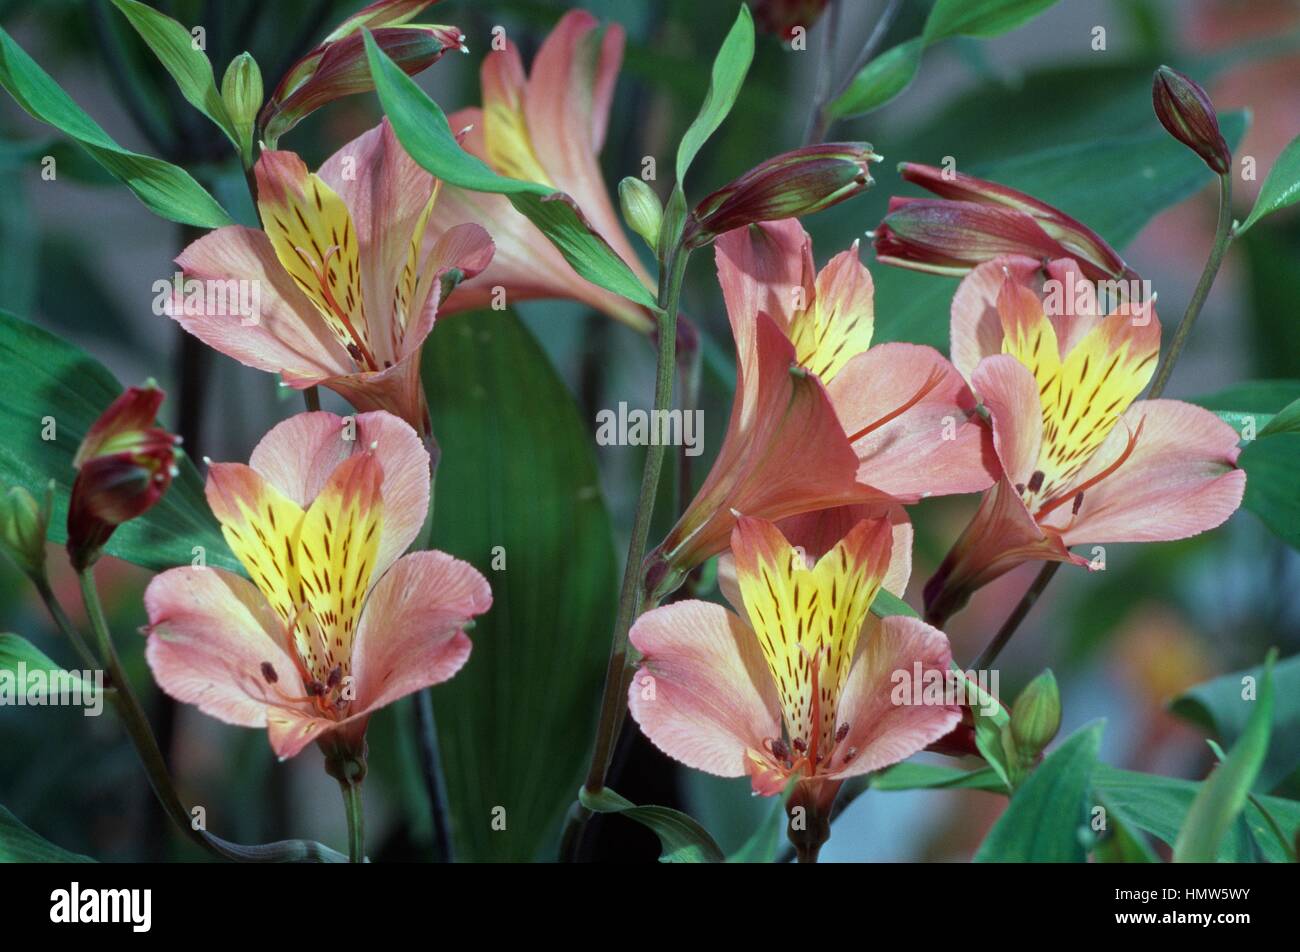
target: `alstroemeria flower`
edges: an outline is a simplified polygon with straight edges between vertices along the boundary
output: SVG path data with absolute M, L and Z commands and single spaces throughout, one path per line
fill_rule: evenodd
M 1220 525 L 1240 506 L 1246 474 L 1236 467 L 1238 435 L 1207 410 L 1169 399 L 1135 401 L 1154 373 L 1159 353 L 1160 326 L 1152 302 L 1126 302 L 1104 317 L 1091 286 L 1072 259 L 1049 262 L 1047 298 L 1038 295 L 1042 263 L 1025 257 L 1004 257 L 980 267 L 963 280 L 952 304 L 952 358 L 990 414 L 1001 474 L 971 522 L 925 589 L 927 617 L 941 624 L 979 587 L 1027 560 L 1057 560 L 1088 566 L 1090 559 L 1069 551 L 1072 546 L 1103 543 L 1164 541 L 1188 537 Z
M 80 570 L 93 562 L 118 525 L 135 518 L 152 508 L 166 491 L 176 471 L 174 452 L 181 439 L 154 424 L 166 394 L 150 382 L 144 387 L 129 387 L 100 415 L 87 432 L 72 462 L 78 472 L 70 494 L 67 518 L 67 549 L 74 567 Z
M 629 689 L 629 709 L 647 737 L 668 755 L 690 767 L 725 777 L 749 776 L 755 793 L 773 796 L 798 777 L 802 802 L 825 814 L 843 779 L 900 762 L 949 732 L 959 720 L 956 704 L 895 703 L 900 680 L 948 668 L 952 655 L 945 635 L 917 619 L 898 615 L 881 620 L 868 612 L 888 573 L 901 592 L 907 573 L 890 571 L 894 529 L 887 518 L 862 519 L 823 553 L 813 524 L 797 549 L 773 523 L 746 517 L 739 519 L 731 537 L 737 584 L 724 588 L 736 611 L 700 601 L 684 601 L 651 610 L 636 622 L 629 637 L 644 659 Z
M 603 178 L 597 158 L 604 141 L 613 91 L 623 53 L 624 30 L 613 23 L 600 32 L 596 18 L 578 9 L 566 13 L 539 48 L 528 76 L 515 44 L 488 53 L 481 68 L 483 107 L 462 109 L 448 117 L 453 131 L 467 130 L 462 145 L 502 175 L 555 187 L 572 198 L 589 224 L 651 290 L 655 287 L 628 241 Z M 494 287 L 504 287 L 510 299 L 561 298 L 577 300 L 643 332 L 652 331 L 654 322 L 644 309 L 581 278 L 546 237 L 502 196 L 447 187 L 433 217 L 433 235 L 460 221 L 477 221 L 488 229 L 497 243 L 495 259 L 483 274 L 462 286 L 449 304 L 450 312 L 486 307 L 492 301 Z
M 458 279 L 479 274 L 492 259 L 493 241 L 479 224 L 467 223 L 446 230 L 424 248 L 424 238 L 442 186 L 406 155 L 386 119 L 335 153 L 314 175 L 292 151 L 264 151 L 255 168 L 263 230 L 226 225 L 189 245 L 177 259 L 187 279 L 198 279 L 200 288 L 222 288 L 225 302 L 236 288 L 252 288 L 257 313 L 241 315 L 228 305 L 214 313 L 205 294 L 196 307 L 188 292 L 175 295 L 168 314 L 205 343 L 251 367 L 279 373 L 286 384 L 299 390 L 320 384 L 338 392 L 360 411 L 386 410 L 403 418 L 427 438 L 431 429 L 420 373 L 420 352 L 445 296 Z
M 988 432 L 973 416 L 977 403 L 957 371 L 933 348 L 905 343 L 871 344 L 874 322 L 873 283 L 854 246 L 815 272 L 810 239 L 796 220 L 763 223 L 721 235 L 716 242 L 716 262 L 737 351 L 737 385 L 729 426 L 716 461 L 698 494 L 652 559 L 650 590 L 663 593 L 686 571 L 725 548 L 737 513 L 776 521 L 803 512 L 887 497 L 910 503 L 924 496 L 981 491 L 992 482 Z
M 267 728 L 271 745 L 280 758 L 292 757 L 314 740 L 362 753 L 367 719 L 376 710 L 408 694 L 450 678 L 463 665 L 472 648 L 463 626 L 491 605 L 489 585 L 473 567 L 440 551 L 402 554 L 421 530 L 429 502 L 429 457 L 419 437 L 405 422 L 385 412 L 362 413 L 350 420 L 325 412 L 299 414 L 271 429 L 254 450 L 249 464 L 211 464 L 206 495 L 228 543 L 250 578 L 212 567 L 180 567 L 156 576 L 144 595 L 149 618 L 146 657 L 158 683 L 169 695 L 229 724 Z

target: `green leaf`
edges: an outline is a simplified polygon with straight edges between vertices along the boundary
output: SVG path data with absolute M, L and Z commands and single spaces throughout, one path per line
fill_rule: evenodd
M 233 223 L 231 218 L 210 194 L 184 170 L 162 160 L 123 149 L 60 88 L 11 37 L 4 29 L 0 27 L 0 83 L 23 109 L 36 119 L 55 127 L 74 139 L 111 174 L 130 188 L 151 211 L 171 221 L 207 228 L 215 228 Z
M 926 22 L 924 36 L 928 44 L 945 38 L 960 35 L 979 37 L 995 36 L 1017 28 L 1055 4 L 1058 0 L 937 0 Z
M 40 671 L 52 675 L 67 673 L 70 679 L 67 685 L 71 688 L 75 684 L 78 689 L 98 691 L 96 687 L 78 674 L 68 672 L 23 637 L 10 633 L 0 633 L 0 672 L 13 672 L 17 677 L 20 663 L 26 672 Z M 26 683 L 16 679 L 14 686 L 19 692 L 25 691 Z
M 1233 745 L 1241 737 L 1258 705 L 1257 699 L 1243 699 L 1246 678 L 1251 678 L 1257 692 L 1264 673 L 1263 665 L 1230 674 L 1194 686 L 1170 704 L 1171 712 L 1203 729 L 1224 744 Z M 1274 700 L 1270 748 L 1255 785 L 1257 791 L 1269 791 L 1300 768 L 1300 654 L 1281 661 L 1273 669 Z
M 1094 848 L 1094 857 L 1099 863 L 1158 863 L 1160 860 L 1142 833 L 1122 816 L 1122 811 L 1116 810 L 1111 803 L 1103 801 L 1102 806 L 1107 810 L 1107 829 Z
M 1241 235 L 1264 216 L 1300 201 L 1300 136 L 1290 142 L 1278 157 L 1263 184 L 1255 204 L 1247 218 L 1235 230 L 1235 235 Z
M 878 593 L 869 610 L 878 617 L 883 618 L 898 615 L 909 617 L 919 617 L 918 613 L 902 599 L 882 588 Z
M 891 767 L 874 776 L 871 782 L 872 789 L 884 791 L 901 791 L 919 789 L 975 789 L 1005 794 L 1007 790 L 1005 783 L 992 768 L 986 767 L 971 771 L 965 769 L 925 763 L 902 762 Z
M 871 60 L 853 79 L 843 93 L 828 105 L 827 112 L 832 118 L 844 118 L 867 113 L 892 100 L 910 86 L 918 71 L 925 43 L 922 37 L 916 37 L 895 46 Z
M 415 161 L 436 177 L 452 185 L 471 190 L 506 195 L 516 209 L 541 230 L 579 275 L 592 283 L 650 309 L 656 306 L 655 298 L 605 240 L 591 229 L 569 196 L 543 185 L 500 176 L 483 162 L 460 147 L 441 108 L 378 47 L 367 30 L 365 40 L 370 69 L 383 108 L 403 146 Z
M 206 116 L 222 130 L 236 147 L 240 147 L 239 137 L 216 85 L 212 66 L 205 52 L 195 47 L 189 30 L 176 20 L 136 0 L 113 0 L 114 4 L 123 14 L 173 78 L 185 99 Z
M 1173 844 L 1201 785 L 1192 781 L 1122 770 L 1099 763 L 1093 778 L 1095 791 L 1103 802 L 1121 812 L 1121 820 L 1154 836 L 1169 845 Z M 1248 861 L 1252 856 L 1255 842 L 1267 860 L 1284 863 L 1288 858 L 1264 816 L 1254 804 L 1248 803 L 1243 813 L 1220 845 L 1215 858 L 1219 861 Z M 1300 830 L 1300 803 L 1278 797 L 1262 796 L 1257 800 L 1277 821 L 1287 836 L 1293 840 Z
M 660 861 L 667 863 L 722 863 L 726 858 L 705 828 L 688 815 L 676 810 L 659 806 L 637 806 L 612 790 L 607 788 L 595 793 L 588 792 L 584 786 L 579 793 L 580 802 L 592 812 L 620 814 L 650 829 L 659 837 L 662 849 Z
M 95 861 L 89 857 L 68 851 L 49 842 L 26 826 L 5 807 L 0 804 L 0 863 L 90 863 Z
M 1287 433 L 1300 433 L 1300 398 L 1293 401 L 1275 414 L 1270 417 L 1258 434 L 1261 437 Z
M 787 818 L 786 804 L 794 785 L 791 785 L 783 796 L 773 796 L 766 816 L 758 827 L 740 848 L 726 857 L 726 863 L 751 864 L 766 864 L 775 862 L 780 852 L 786 830 Z
M 1194 800 L 1175 841 L 1173 858 L 1175 862 L 1213 862 L 1218 853 L 1220 845 L 1244 808 L 1267 753 L 1271 728 L 1273 701 L 1272 669 L 1276 655 L 1275 651 L 1268 656 L 1258 696 L 1245 728 L 1225 760 L 1213 770 Z
M 106 368 L 74 346 L 39 328 L 0 310 L 0 379 L 23 382 L 0 390 L 0 413 L 7 422 L 7 437 L 0 445 L 0 482 L 34 491 L 53 478 L 56 482 L 55 503 L 48 534 L 52 542 L 66 542 L 67 500 L 75 473 L 71 461 L 90 426 L 124 389 Z M 200 476 L 188 458 L 178 457 L 179 474 L 159 503 L 141 517 L 119 527 L 106 546 L 107 553 L 155 570 L 192 563 L 194 546 L 203 546 L 206 564 L 241 572 L 242 568 L 230 552 L 207 505 Z
M 617 564 L 609 518 L 601 497 L 589 427 L 535 339 L 511 311 L 482 311 L 438 322 L 425 347 L 423 374 L 435 431 L 443 454 L 437 476 L 433 545 L 476 565 L 493 587 L 493 608 L 475 624 L 471 658 L 455 678 L 433 690 L 458 855 L 468 860 L 535 860 L 558 832 L 586 759 L 613 622 Z M 493 830 L 493 809 L 505 808 L 506 830 Z
M 1013 795 L 1006 811 L 1001 815 L 976 853 L 976 862 L 1084 862 L 1087 856 L 1080 833 L 1088 824 L 1087 799 L 1104 723 L 1099 721 L 1082 727 L 1068 738 L 1040 764 Z
M 676 161 L 676 175 L 678 184 L 684 183 L 686 173 L 701 147 L 718 128 L 732 109 L 753 59 L 754 47 L 754 26 L 748 7 L 742 4 L 736 20 L 724 41 L 713 63 L 710 84 L 701 108 L 679 143 Z

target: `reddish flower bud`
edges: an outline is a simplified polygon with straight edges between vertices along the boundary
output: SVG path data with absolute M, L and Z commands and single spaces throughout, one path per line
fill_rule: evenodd
M 857 194 L 874 183 L 869 171 L 870 162 L 881 160 L 867 143 L 848 142 L 812 145 L 781 154 L 765 161 L 702 200 L 694 211 L 685 231 L 685 241 L 693 248 L 710 242 L 716 235 L 759 222 L 799 217 L 830 207 Z
M 259 123 L 267 143 L 273 147 L 279 138 L 312 112 L 335 99 L 373 89 L 364 42 L 363 27 L 371 30 L 377 44 L 408 76 L 419 73 L 453 49 L 465 50 L 464 35 L 457 27 L 437 25 L 402 25 L 430 4 L 430 0 L 380 0 L 347 19 L 318 46 L 305 55 L 286 73 L 260 114 Z
M 1152 95 L 1155 112 L 1160 122 L 1171 135 L 1197 153 L 1212 171 L 1221 175 L 1226 174 L 1231 166 L 1231 152 L 1221 133 L 1216 111 L 1206 91 L 1189 77 L 1167 66 L 1161 66 L 1154 74 Z
M 793 39 L 794 28 L 802 26 L 805 30 L 809 29 L 822 14 L 828 4 L 828 0 L 758 0 L 753 9 L 755 24 L 762 31 L 780 36 L 787 40 Z
M 875 232 L 875 246 L 879 260 L 911 269 L 947 274 L 962 274 L 1000 254 L 1014 253 L 1045 259 L 1068 257 L 1077 260 L 1084 274 L 1092 280 L 1131 278 L 1136 276 L 1114 249 L 1097 234 L 1069 215 L 1023 192 L 986 180 L 925 165 L 902 163 L 898 169 L 904 180 L 923 186 L 941 199 L 891 198 L 889 213 Z
M 169 486 L 175 472 L 174 449 L 180 438 L 152 425 L 165 394 L 152 385 L 129 388 L 110 405 L 89 430 L 72 462 L 78 473 L 72 489 L 67 519 L 68 549 L 74 567 L 80 570 L 93 563 L 117 526 L 143 514 L 155 504 Z

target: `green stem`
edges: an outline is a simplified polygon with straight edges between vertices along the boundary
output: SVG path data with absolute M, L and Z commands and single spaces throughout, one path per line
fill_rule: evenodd
M 344 800 L 349 832 L 349 863 L 365 863 L 364 832 L 364 819 L 362 806 L 361 783 L 340 779 L 340 786 Z
M 295 840 L 248 846 L 232 843 L 193 826 L 193 819 L 176 792 L 146 716 L 128 681 L 112 640 L 93 578 L 93 569 L 88 567 L 78 573 L 82 596 L 109 680 L 115 689 L 110 696 L 142 762 L 154 793 L 167 814 L 192 841 L 212 854 L 225 859 L 248 862 L 340 862 L 344 857 L 316 842 Z M 55 617 L 62 627 L 67 618 L 60 608 Z
M 35 582 L 38 593 L 62 633 L 73 646 L 86 665 L 92 670 L 101 668 L 99 660 L 91 651 L 78 631 L 69 618 L 46 581 L 42 579 Z
M 603 788 L 626 711 L 626 694 L 631 674 L 628 653 L 630 627 L 641 610 L 644 585 L 644 558 L 665 452 L 665 445 L 657 443 L 647 447 L 643 476 L 634 518 L 608 662 L 593 753 L 585 783 L 587 789 L 594 792 Z M 666 412 L 671 408 L 676 360 L 676 323 L 682 283 L 689 254 L 688 249 L 677 247 L 660 269 L 657 373 L 654 410 Z M 591 813 L 576 803 L 563 836 L 562 857 L 570 861 L 575 858 Z
M 1225 173 L 1220 178 L 1218 218 L 1214 242 L 1199 280 L 1164 358 L 1158 366 L 1146 399 L 1156 399 L 1162 394 L 1217 276 L 1220 266 L 1232 239 L 1231 190 L 1231 173 Z M 1029 589 L 990 643 L 972 665 L 978 671 L 993 663 L 1058 570 L 1061 562 L 1048 562 L 1042 568 Z

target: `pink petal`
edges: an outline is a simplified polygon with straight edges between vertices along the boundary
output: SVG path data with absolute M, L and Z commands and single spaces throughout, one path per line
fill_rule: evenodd
M 430 473 L 428 452 L 412 428 L 394 415 L 382 412 L 362 413 L 355 416 L 355 440 L 345 440 L 345 418 L 326 412 L 298 414 L 272 428 L 254 448 L 249 467 L 305 509 L 321 491 L 336 467 L 355 453 L 363 452 L 374 443 L 384 471 L 380 491 L 384 506 L 383 525 L 374 577 L 378 577 L 415 539 L 423 525 L 428 506 Z
M 374 587 L 366 603 L 353 652 L 353 669 L 356 680 L 358 709 L 369 712 L 417 690 L 449 679 L 467 660 L 472 645 L 462 629 L 468 620 L 487 611 L 493 599 L 485 577 L 470 565 L 439 551 L 424 551 L 402 556 Z
M 270 242 L 263 232 L 239 226 L 229 226 L 215 230 L 189 245 L 176 259 L 186 278 L 202 282 L 204 298 L 219 291 L 233 287 L 226 282 L 249 282 L 245 287 L 256 289 L 257 314 L 252 317 L 229 313 L 187 313 L 183 298 L 172 298 L 167 313 L 185 329 L 215 349 L 253 368 L 271 372 L 286 372 L 310 385 L 316 379 L 350 369 L 353 363 L 311 303 L 280 264 Z M 238 310 L 227 303 L 226 312 Z
M 631 642 L 645 656 L 629 690 L 629 709 L 647 737 L 668 755 L 690 767 L 728 778 L 746 775 L 750 751 L 764 751 L 764 740 L 781 737 L 780 709 L 774 685 L 755 635 L 738 617 L 720 606 L 697 601 L 684 601 L 655 609 L 643 615 L 631 629 Z
M 1002 468 L 1013 485 L 1026 484 L 1037 466 L 1042 438 L 1042 407 L 1038 385 L 1028 370 L 1014 357 L 1007 353 L 982 360 L 970 378 L 975 391 L 990 413 L 994 442 Z
M 873 771 L 904 760 L 949 732 L 960 721 L 960 708 L 956 705 L 895 703 L 894 689 L 901 676 L 911 678 L 918 662 L 922 671 L 947 673 L 952 658 L 949 643 L 943 633 L 913 617 L 894 616 L 884 619 L 870 637 L 862 640 L 842 696 L 838 714 L 840 725 L 849 724 L 847 736 L 836 746 L 829 777 L 842 778 Z
M 1022 255 L 1007 255 L 988 261 L 969 272 L 959 285 L 951 304 L 951 360 L 963 376 L 969 380 L 980 361 L 987 357 L 1002 353 L 1003 330 L 996 306 L 998 296 L 1008 276 L 1026 287 L 1032 283 L 1040 267 L 1040 262 Z
M 992 482 L 996 464 L 992 462 L 992 443 L 987 429 L 973 416 L 976 401 L 957 370 L 933 348 L 905 343 L 886 343 L 871 348 L 850 361 L 831 381 L 828 391 L 837 414 L 859 460 L 858 481 L 903 501 L 936 495 L 981 491 Z
M 1221 525 L 1240 506 L 1247 474 L 1236 467 L 1238 436 L 1232 428 L 1207 410 L 1174 399 L 1134 402 L 1076 480 L 1080 484 L 1108 467 L 1123 450 L 1130 433 L 1138 433 L 1135 448 L 1117 470 L 1086 490 L 1077 518 L 1063 533 L 1067 544 L 1164 541 L 1189 537 Z M 1069 514 L 1065 506 L 1049 515 L 1048 522 L 1069 522 Z
M 356 409 L 363 412 L 384 412 L 396 416 L 432 444 L 432 425 L 422 381 L 420 351 L 404 355 L 392 366 L 377 372 L 359 372 L 329 377 L 322 380 L 321 384 L 338 393 Z
M 281 623 L 254 584 L 222 569 L 181 567 L 156 575 L 147 588 L 144 599 L 149 620 L 146 658 L 156 681 L 167 694 L 229 724 L 251 727 L 266 726 L 268 700 L 277 701 L 263 674 L 263 664 L 270 664 L 278 678 L 277 685 L 290 694 L 302 694 L 296 665 L 285 651 Z
M 794 311 L 796 289 L 802 291 L 805 304 L 812 304 L 816 280 L 810 238 L 795 218 L 771 222 L 765 222 L 719 235 L 715 242 L 715 256 L 719 282 L 734 331 L 737 316 L 748 320 L 760 313 L 766 313 L 788 334 Z

